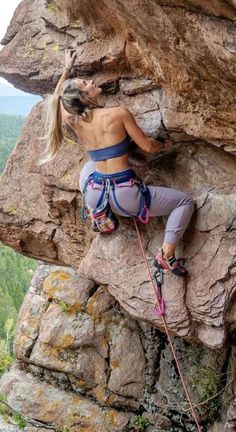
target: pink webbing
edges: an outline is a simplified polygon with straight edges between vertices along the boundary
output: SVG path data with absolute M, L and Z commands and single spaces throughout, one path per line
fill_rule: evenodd
M 179 374 L 186 397 L 189 403 L 193 418 L 197 427 L 197 432 L 202 432 L 202 429 L 199 424 L 197 416 L 194 409 L 188 389 L 186 385 L 185 380 L 178 361 L 175 349 L 172 342 L 165 318 L 163 314 L 161 314 L 162 321 L 171 349 Z M 140 246 L 144 261 L 145 262 L 148 273 L 149 278 L 153 288 L 155 295 L 156 295 L 155 285 L 154 284 L 149 265 L 146 257 L 141 236 L 136 219 L 133 217 L 134 224 L 136 229 Z M 161 306 L 160 301 L 157 296 L 156 297 L 158 304 L 159 310 L 161 310 L 162 304 Z

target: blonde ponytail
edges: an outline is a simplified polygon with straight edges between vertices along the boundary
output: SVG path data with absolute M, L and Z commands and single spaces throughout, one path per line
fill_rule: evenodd
M 46 105 L 46 118 L 45 135 L 41 138 L 47 142 L 45 151 L 44 152 L 44 156 L 38 161 L 37 165 L 40 166 L 46 162 L 54 159 L 61 145 L 62 139 L 63 139 L 62 122 L 60 106 L 60 94 L 54 94 L 50 95 L 46 95 L 44 102 Z

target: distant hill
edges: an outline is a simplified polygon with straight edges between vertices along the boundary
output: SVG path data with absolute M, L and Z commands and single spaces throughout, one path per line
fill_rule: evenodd
M 8 157 L 15 146 L 26 119 L 25 117 L 21 116 L 11 116 L 3 114 L 0 114 L 0 174 L 2 173 L 6 163 Z
M 29 94 L 3 83 L 0 83 L 0 114 L 15 115 L 28 116 L 32 108 L 38 101 L 42 100 L 40 96 Z

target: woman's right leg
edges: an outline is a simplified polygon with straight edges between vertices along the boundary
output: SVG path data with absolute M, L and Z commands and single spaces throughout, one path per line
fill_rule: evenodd
M 86 182 L 88 178 L 95 170 L 95 165 L 94 161 L 90 160 L 91 161 L 86 162 L 81 171 L 79 177 L 79 188 L 81 192 L 82 193 L 83 193 L 84 187 Z
M 102 191 L 103 187 L 98 185 L 94 188 L 90 185 L 88 184 L 85 191 L 84 192 L 85 185 L 87 181 L 89 176 L 95 171 L 95 165 L 94 161 L 90 160 L 91 161 L 86 162 L 82 169 L 80 173 L 79 180 L 79 188 L 81 192 L 83 195 L 86 205 L 88 209 L 92 209 L 96 208 L 97 204 L 102 193 Z

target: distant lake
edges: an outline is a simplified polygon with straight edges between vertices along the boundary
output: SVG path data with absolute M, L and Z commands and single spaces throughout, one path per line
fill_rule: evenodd
M 42 100 L 43 99 L 39 96 L 35 95 L 31 95 L 27 96 L 0 96 L 0 114 L 15 115 L 28 116 L 32 108 L 38 101 Z

